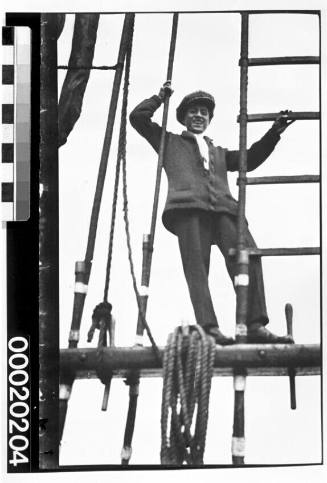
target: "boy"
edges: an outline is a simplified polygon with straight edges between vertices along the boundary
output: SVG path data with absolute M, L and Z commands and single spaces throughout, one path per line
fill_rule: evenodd
M 178 121 L 187 128 L 179 135 L 167 132 L 163 165 L 168 178 L 168 195 L 162 218 L 164 226 L 171 232 L 177 236 L 185 275 L 197 323 L 202 326 L 206 333 L 214 337 L 216 344 L 225 345 L 234 344 L 234 339 L 226 336 L 220 331 L 209 291 L 208 280 L 211 245 L 216 243 L 224 257 L 229 275 L 233 282 L 236 271 L 236 261 L 228 256 L 228 249 L 236 247 L 237 233 L 237 202 L 230 193 L 227 177 L 227 171 L 238 171 L 239 152 L 225 149 L 214 145 L 211 139 L 203 135 L 213 116 L 215 105 L 215 101 L 212 95 L 203 91 L 197 91 L 185 96 L 176 111 Z M 252 258 L 249 267 L 248 311 L 247 322 L 249 343 L 293 343 L 292 336 L 277 336 L 265 328 L 269 320 L 267 315 L 261 261 L 260 257 Z M 156 152 L 159 150 L 162 128 L 150 119 L 166 97 L 173 94 L 168 80 L 158 94 L 140 103 L 130 114 L 130 123 L 149 142 Z M 288 120 L 286 115 L 288 111 L 283 111 L 277 118 L 269 131 L 247 151 L 248 171 L 252 171 L 266 160 L 273 150 L 280 138 L 280 134 L 293 122 Z M 248 229 L 246 235 L 246 247 L 256 247 L 255 243 Z

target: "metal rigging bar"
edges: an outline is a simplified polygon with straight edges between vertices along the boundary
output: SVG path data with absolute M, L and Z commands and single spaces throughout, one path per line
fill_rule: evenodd
M 239 160 L 239 190 L 237 224 L 237 274 L 234 281 L 236 293 L 236 342 L 241 343 L 246 342 L 247 330 L 246 324 L 249 272 L 249 259 L 245 244 L 245 229 L 246 225 L 245 214 L 246 188 L 247 156 L 247 95 L 248 73 L 248 37 L 249 17 L 248 13 L 242 13 L 241 36 L 240 71 L 240 128 L 239 149 L 240 153 Z M 232 445 L 232 460 L 234 465 L 244 465 L 245 444 L 244 425 L 244 397 L 246 377 L 246 370 L 241 367 L 234 371 L 234 415 Z
M 151 223 L 150 234 L 144 235 L 143 242 L 143 253 L 142 276 L 138 319 L 136 333 L 136 341 L 138 345 L 142 345 L 142 339 L 145 326 L 145 318 L 147 306 L 153 248 L 158 208 L 159 196 L 164 154 L 166 130 L 168 116 L 169 98 L 166 97 L 164 103 L 161 140 L 159 150 L 153 207 Z M 121 455 L 121 460 L 123 465 L 128 465 L 131 456 L 132 448 L 132 440 L 134 431 L 138 396 L 139 390 L 139 374 L 135 371 L 130 371 L 126 380 L 126 384 L 129 385 L 129 405 L 125 430 L 123 447 Z M 177 32 L 178 20 L 178 13 L 174 13 L 173 17 L 171 37 L 167 73 L 167 80 L 171 80 L 172 78 Z
M 150 234 L 144 235 L 143 254 L 142 279 L 142 288 L 146 294 L 149 286 L 154 241 L 157 217 L 159 198 L 161 179 L 163 165 L 166 133 L 168 115 L 169 103 L 169 97 L 165 97 L 162 122 L 162 131 L 159 150 L 156 177 L 154 197 L 151 222 L 150 230 Z M 173 19 L 171 39 L 167 72 L 167 80 L 172 80 L 173 66 L 175 51 L 177 33 L 178 19 L 178 14 L 174 13 Z M 137 335 L 142 336 L 144 329 L 139 316 L 137 328 Z M 145 315 L 147 302 L 147 295 L 142 297 L 143 312 Z

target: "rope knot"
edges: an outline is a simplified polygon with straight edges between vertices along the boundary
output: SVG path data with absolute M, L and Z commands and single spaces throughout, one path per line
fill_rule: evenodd
M 95 308 L 92 315 L 92 324 L 88 334 L 87 342 L 91 342 L 92 341 L 95 329 L 100 329 L 101 321 L 110 334 L 111 329 L 112 315 L 112 305 L 108 302 L 105 301 L 98 304 Z

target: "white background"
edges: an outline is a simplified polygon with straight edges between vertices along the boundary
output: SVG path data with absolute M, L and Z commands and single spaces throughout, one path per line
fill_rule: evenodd
M 174 112 L 183 95 L 200 87 L 211 92 L 216 98 L 217 109 L 207 134 L 219 145 L 235 149 L 238 145 L 238 128 L 239 78 L 240 14 L 201 14 L 180 16 L 173 80 L 174 94 L 172 98 L 168 129 L 178 133 L 183 128 L 175 121 Z M 60 339 L 62 347 L 66 347 L 71 318 L 75 261 L 84 259 L 88 225 L 111 90 L 112 73 L 93 71 L 91 75 L 84 101 L 82 116 L 60 154 L 60 181 L 61 211 L 60 215 L 61 311 Z M 320 461 L 320 404 L 319 378 L 297 378 L 298 411 L 289 411 L 288 379 L 249 379 L 246 394 L 246 463 L 307 463 Z M 61 464 L 119 463 L 129 392 L 120 380 L 113 382 L 107 415 L 100 411 L 102 387 L 98 381 L 81 381 L 74 385 L 62 446 Z M 319 199 L 317 186 L 308 185 L 248 188 L 247 216 L 258 246 L 314 246 L 319 244 Z M 283 308 L 286 301 L 294 304 L 294 330 L 296 343 L 315 343 L 319 342 L 319 257 L 264 259 L 266 294 L 272 331 L 285 332 Z M 148 318 L 156 341 L 163 346 L 169 332 L 183 320 L 195 322 L 182 271 L 175 237 L 164 230 L 159 219 L 153 261 Z M 294 110 L 318 110 L 318 68 L 313 66 L 251 68 L 249 78 L 249 112 L 268 112 L 288 108 Z M 166 75 L 171 23 L 171 15 L 136 16 L 130 92 L 130 109 L 144 98 L 157 92 Z M 250 56 L 318 55 L 318 24 L 316 16 L 254 16 L 250 23 Z M 128 158 L 129 201 L 135 262 L 140 280 L 142 234 L 149 230 L 157 156 L 149 145 L 129 127 L 128 132 Z M 255 175 L 319 174 L 319 134 L 317 121 L 297 121 L 286 131 L 275 151 Z M 110 296 L 117 322 L 117 345 L 133 345 L 137 313 L 128 269 L 120 203 L 118 218 Z M 228 379 L 215 379 L 213 384 L 205 463 L 230 464 L 230 445 L 232 426 L 233 383 Z M 159 434 L 161 380 L 142 381 L 132 463 L 159 463 Z M 84 346 L 93 308 L 102 299 L 117 137 L 117 130 L 109 162 L 108 181 L 105 188 L 89 294 L 84 313 L 80 346 Z M 213 248 L 210 281 L 217 314 L 224 331 L 233 335 L 235 306 L 233 289 L 226 274 L 222 256 Z M 116 61 L 123 17 L 105 18 L 101 16 L 94 64 L 113 65 Z M 319 468 L 308 467 L 295 472 L 291 469 L 253 470 L 268 481 L 288 481 L 295 473 L 298 481 L 312 481 L 320 475 Z M 73 20 L 68 18 L 62 35 L 59 63 L 68 62 Z M 260 137 L 271 124 L 249 124 L 249 145 Z M 226 482 L 241 477 L 238 469 L 227 472 L 201 474 L 215 477 L 223 475 Z M 163 179 L 160 214 L 164 203 L 166 183 Z M 218 8 L 215 2 L 204 2 L 201 8 Z M 229 8 L 244 8 L 242 2 L 229 2 Z M 235 196 L 235 176 L 231 176 L 230 183 Z M 72 11 L 77 10 L 77 4 L 72 2 Z M 100 482 L 100 476 L 88 475 Z M 160 123 L 161 111 L 155 118 Z M 119 479 L 128 476 L 120 472 Z

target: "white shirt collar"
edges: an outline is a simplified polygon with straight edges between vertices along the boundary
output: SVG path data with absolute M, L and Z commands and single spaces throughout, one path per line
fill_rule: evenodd
M 199 149 L 199 150 L 204 161 L 204 165 L 205 169 L 209 169 L 209 149 L 206 141 L 204 138 L 203 133 L 199 134 L 191 133 L 194 135 L 198 145 Z

